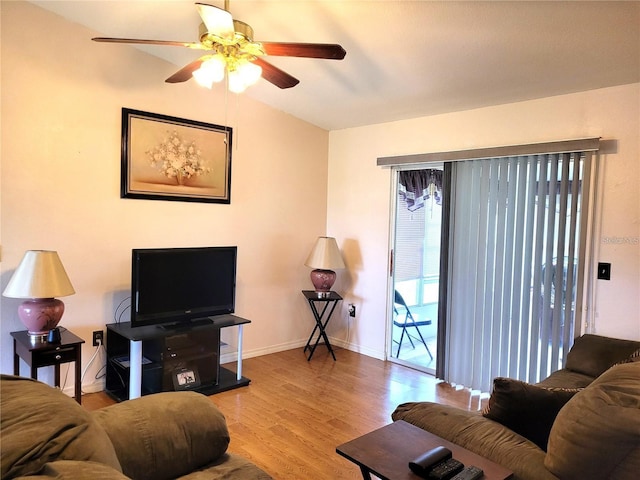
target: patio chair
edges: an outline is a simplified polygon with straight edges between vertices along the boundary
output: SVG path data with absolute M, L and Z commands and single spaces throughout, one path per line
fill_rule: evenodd
M 432 321 L 427 319 L 416 321 L 404 299 L 400 293 L 395 289 L 394 306 L 394 314 L 395 312 L 393 323 L 402 329 L 397 351 L 396 358 L 399 358 L 399 356 L 405 334 L 406 334 L 413 348 L 416 348 L 409 332 L 407 329 L 410 327 L 415 327 L 419 337 L 412 337 L 417 340 L 420 340 L 425 347 L 432 361 L 433 360 L 433 356 L 418 327 L 431 325 Z M 397 308 L 398 305 L 404 308 L 406 312 L 402 317 Z

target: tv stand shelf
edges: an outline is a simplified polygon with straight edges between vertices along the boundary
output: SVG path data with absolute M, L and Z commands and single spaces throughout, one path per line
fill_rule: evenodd
M 251 321 L 231 314 L 210 317 L 211 322 L 198 322 L 192 325 L 180 325 L 173 328 L 150 326 L 132 328 L 130 322 L 108 324 L 106 344 L 107 356 L 106 393 L 116 400 L 121 401 L 163 391 L 184 390 L 192 390 L 208 395 L 248 385 L 251 381 L 242 375 L 242 350 L 243 326 Z M 229 327 L 238 327 L 238 352 L 235 372 L 220 366 L 220 329 Z M 188 380 L 182 380 L 181 372 L 187 375 Z

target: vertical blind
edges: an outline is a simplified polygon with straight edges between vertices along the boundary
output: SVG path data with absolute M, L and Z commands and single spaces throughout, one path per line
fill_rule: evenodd
M 452 165 L 451 226 L 452 234 L 449 239 L 449 266 L 446 345 L 443 380 L 484 392 L 490 392 L 493 378 L 503 376 L 534 382 L 560 368 L 573 339 L 576 299 L 580 295 L 579 265 L 584 259 L 584 242 L 580 236 L 583 207 L 583 179 L 589 164 L 590 152 L 531 155 L 459 161 Z
M 425 228 L 425 208 L 421 208 L 414 211 L 410 211 L 406 203 L 405 198 L 399 195 L 398 202 L 398 207 L 396 212 L 395 231 L 394 266 L 394 281 L 397 282 L 409 281 L 419 279 L 423 276 L 423 243 Z

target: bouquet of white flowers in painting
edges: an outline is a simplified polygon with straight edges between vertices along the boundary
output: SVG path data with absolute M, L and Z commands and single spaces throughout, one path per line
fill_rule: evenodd
M 169 178 L 175 178 L 178 185 L 184 185 L 187 180 L 195 176 L 199 176 L 211 173 L 211 169 L 202 158 L 202 154 L 196 145 L 195 141 L 183 140 L 178 132 L 174 131 L 168 132 L 168 136 L 159 144 L 146 152 L 149 157 L 151 166 L 159 169 L 162 174 Z

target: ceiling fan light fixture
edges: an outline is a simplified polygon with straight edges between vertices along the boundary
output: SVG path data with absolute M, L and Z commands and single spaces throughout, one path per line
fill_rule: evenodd
M 223 55 L 218 54 L 212 56 L 201 64 L 200 68 L 194 71 L 192 74 L 195 80 L 199 85 L 211 89 L 213 84 L 223 80 L 226 66 L 226 62 Z
M 244 83 L 248 86 L 254 85 L 261 78 L 262 70 L 260 66 L 250 62 L 239 65 L 237 70 L 239 73 Z
M 228 87 L 231 92 L 236 93 L 240 93 L 245 92 L 246 88 L 256 83 L 262 75 L 262 69 L 261 67 L 250 62 L 242 63 L 232 70 L 228 70 Z
M 229 90 L 233 93 L 239 94 L 244 92 L 247 87 L 241 79 L 237 71 L 232 71 L 234 72 L 229 72 L 228 79 L 228 86 Z

